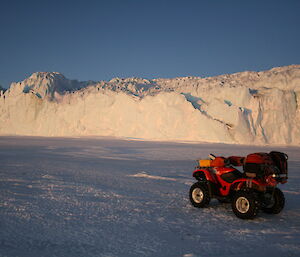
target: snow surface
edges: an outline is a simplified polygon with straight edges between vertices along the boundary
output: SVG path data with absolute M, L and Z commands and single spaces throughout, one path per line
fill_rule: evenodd
M 244 146 L 220 144 L 187 144 L 160 142 L 127 141 L 104 138 L 72 138 L 0 137 L 0 256 L 6 257 L 15 256 L 29 257 L 36 256 L 68 256 L 73 257 L 106 256 L 133 256 L 188 256 L 265 257 L 300 256 L 300 147 L 274 147 Z M 190 186 L 194 183 L 192 172 L 198 158 L 205 157 L 210 153 L 227 156 L 232 155 L 245 155 L 251 152 L 277 150 L 285 152 L 289 155 L 289 182 L 280 186 L 286 197 L 286 207 L 279 215 L 269 215 L 262 213 L 254 220 L 241 220 L 234 216 L 229 204 L 223 204 L 213 201 L 210 207 L 203 209 L 194 208 L 189 202 L 188 193 Z
M 154 140 L 217 142 L 244 144 L 300 145 L 300 65 L 293 65 L 260 72 L 244 72 L 207 78 L 187 77 L 168 79 L 155 79 L 151 80 L 136 78 L 115 78 L 110 81 L 89 82 L 81 82 L 66 79 L 62 74 L 55 72 L 38 72 L 21 82 L 13 83 L 6 92 L 0 92 L 0 135 L 65 136 L 108 136 Z

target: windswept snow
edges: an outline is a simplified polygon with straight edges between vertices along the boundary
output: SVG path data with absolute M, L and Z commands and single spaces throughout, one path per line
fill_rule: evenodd
M 163 180 L 176 181 L 176 179 L 175 178 L 171 178 L 159 176 L 156 176 L 150 175 L 145 172 L 139 172 L 139 173 L 131 175 L 128 175 L 132 177 L 146 178 L 150 179 Z
M 81 82 L 66 79 L 61 73 L 38 72 L 21 82 L 15 83 L 4 93 L 0 93 L 0 134 L 5 135 L 66 136 L 108 136 L 154 140 L 171 140 L 255 144 L 300 145 L 300 109 L 299 105 L 300 85 L 300 65 L 293 65 L 260 72 L 244 72 L 207 78 L 187 77 L 168 79 L 155 79 L 151 80 L 136 78 L 115 78 L 110 81 L 91 82 Z
M 218 256 L 235 257 L 300 256 L 300 174 L 300 149 L 295 147 L 287 147 L 278 148 L 216 144 L 184 144 L 161 142 L 126 141 L 110 139 L 82 139 L 15 137 L 0 137 L 0 256 L 11 257 L 53 256 L 76 257 L 102 256 L 121 257 L 162 256 L 166 257 L 183 256 L 203 257 Z M 286 206 L 279 215 L 268 215 L 261 212 L 255 220 L 239 220 L 232 212 L 230 204 L 221 204 L 213 200 L 210 207 L 202 209 L 195 208 L 190 203 L 188 197 L 189 188 L 194 182 L 192 174 L 196 159 L 205 157 L 210 153 L 226 156 L 231 155 L 245 155 L 251 152 L 261 152 L 275 150 L 286 152 L 289 156 L 289 183 L 280 186 L 286 196 Z

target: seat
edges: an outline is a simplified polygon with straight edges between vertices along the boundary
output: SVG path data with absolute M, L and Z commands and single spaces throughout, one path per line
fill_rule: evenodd
M 236 169 L 232 171 L 221 175 L 221 178 L 228 183 L 231 183 L 238 179 L 245 177 L 243 173 Z

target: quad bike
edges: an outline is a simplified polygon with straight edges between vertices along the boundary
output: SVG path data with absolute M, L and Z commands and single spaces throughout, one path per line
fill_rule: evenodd
M 258 214 L 259 210 L 272 214 L 276 214 L 280 213 L 284 206 L 285 200 L 283 193 L 277 186 L 279 183 L 283 184 L 287 182 L 287 162 L 288 156 L 283 153 L 273 151 L 269 153 L 258 153 L 250 154 L 246 157 L 232 156 L 227 158 L 210 155 L 210 160 L 199 160 L 199 164 L 193 174 L 193 176 L 198 181 L 191 186 L 189 195 L 192 205 L 196 207 L 201 208 L 208 206 L 212 198 L 216 198 L 221 202 L 231 202 L 233 212 L 238 218 L 245 219 L 249 219 L 253 218 Z M 243 173 L 232 166 L 243 166 Z

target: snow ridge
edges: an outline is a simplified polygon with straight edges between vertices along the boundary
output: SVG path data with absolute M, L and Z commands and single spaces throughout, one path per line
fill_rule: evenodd
M 90 81 L 88 82 L 80 82 L 76 80 L 70 80 L 66 78 L 61 74 L 57 72 L 36 72 L 26 79 L 24 81 L 16 83 L 12 83 L 9 90 L 10 94 L 14 95 L 18 95 L 21 93 L 32 93 L 41 98 L 48 97 L 54 97 L 54 93 L 56 92 L 60 94 L 67 93 L 65 92 L 75 91 L 94 83 Z
M 206 78 L 194 77 L 184 77 L 168 79 L 116 78 L 109 81 L 89 82 L 80 82 L 76 80 L 69 80 L 57 72 L 36 72 L 23 81 L 15 83 L 5 92 L 0 92 L 0 134 L 34 135 L 43 136 L 111 136 L 137 138 L 151 140 L 174 140 L 216 142 L 246 144 L 265 144 L 300 145 L 300 110 L 299 106 L 300 88 L 300 65 L 292 65 L 255 73 L 249 71 Z

